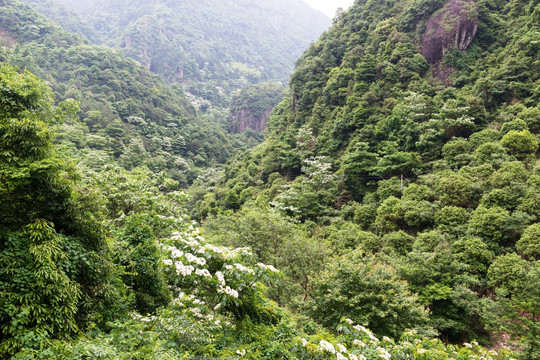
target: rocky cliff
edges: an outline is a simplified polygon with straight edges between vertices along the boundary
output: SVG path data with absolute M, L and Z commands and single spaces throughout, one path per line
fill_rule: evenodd
M 444 59 L 444 55 L 448 50 L 453 49 L 466 50 L 473 40 L 478 30 L 478 7 L 474 0 L 449 0 L 442 9 L 433 14 L 426 23 L 426 28 L 422 38 L 421 49 L 422 54 L 433 66 L 435 76 L 445 81 L 452 72 L 452 69 L 441 66 L 440 63 Z
M 283 98 L 283 86 L 276 83 L 267 82 L 251 86 L 235 94 L 231 103 L 229 115 L 231 130 L 236 133 L 244 131 L 249 128 L 260 133 L 265 130 L 268 118 L 273 109 Z
M 274 107 L 274 106 L 267 108 L 263 113 L 257 116 L 248 109 L 243 109 L 239 111 L 231 111 L 230 118 L 231 128 L 233 132 L 237 133 L 246 131 L 249 128 L 257 132 L 261 132 L 265 130 L 268 118 Z

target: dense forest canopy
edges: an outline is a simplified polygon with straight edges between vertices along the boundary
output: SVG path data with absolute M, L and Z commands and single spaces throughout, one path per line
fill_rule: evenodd
M 118 161 L 124 168 L 131 169 L 144 164 L 155 172 L 164 171 L 184 186 L 196 176 L 197 169 L 225 161 L 235 147 L 243 146 L 244 140 L 227 137 L 226 124 L 215 121 L 211 115 L 201 117 L 180 88 L 166 84 L 163 80 L 121 53 L 106 47 L 88 44 L 80 38 L 66 32 L 17 1 L 9 1 L 2 5 L 0 22 L 4 38 L 13 40 L 9 50 L 2 54 L 3 60 L 32 71 L 49 82 L 58 100 L 73 99 L 81 103 L 79 115 L 86 126 L 79 124 L 66 124 L 63 136 L 75 152 L 97 164 Z
M 294 62 L 308 45 L 318 37 L 331 23 L 325 15 L 314 10 L 301 0 L 263 0 L 255 1 L 237 0 L 229 1 L 213 0 L 197 1 L 193 0 L 183 1 L 148 0 L 132 1 L 91 1 L 57 0 L 79 16 L 66 16 L 49 0 L 47 5 L 41 1 L 23 0 L 28 4 L 93 41 L 123 50 L 127 55 L 136 60 L 153 72 L 161 75 L 169 82 L 183 84 L 190 94 L 217 107 L 226 107 L 233 92 L 248 85 L 264 81 L 286 82 L 294 66 Z
M 93 18 L 65 20 L 72 31 L 91 31 L 86 39 L 69 33 L 17 0 L 0 0 L 0 355 L 3 359 L 185 359 L 208 358 L 288 359 L 535 359 L 540 357 L 540 166 L 538 160 L 540 125 L 540 2 L 491 0 L 358 0 L 350 9 L 337 15 L 331 28 L 302 54 L 290 79 L 288 94 L 273 83 L 253 85 L 235 95 L 231 111 L 264 114 L 278 97 L 282 100 L 268 117 L 264 142 L 251 148 L 260 137 L 252 132 L 228 136 L 221 111 L 210 109 L 203 117 L 181 90 L 118 51 L 90 43 L 111 35 L 115 42 L 127 33 L 151 25 L 155 3 L 115 2 L 100 29 Z M 163 2 L 162 6 L 198 8 L 194 2 Z M 49 16 L 72 15 L 65 7 L 48 9 Z M 78 11 L 89 11 L 99 3 L 81 1 Z M 228 73 L 219 74 L 232 85 L 238 78 Z M 211 1 L 198 1 L 209 17 Z M 188 191 L 178 190 L 193 181 Z M 151 18 L 141 20 L 142 10 Z
M 297 241 L 285 235 L 276 239 L 275 252 L 261 249 L 259 260 L 279 264 L 290 281 L 288 289 L 273 295 L 274 299 L 307 314 L 332 330 L 344 314 L 377 330 L 380 321 L 364 309 L 368 301 L 358 279 L 348 284 L 345 279 L 370 277 L 359 263 L 370 263 L 372 258 L 394 269 L 396 278 L 390 282 L 405 281 L 420 303 L 429 308 L 428 323 L 445 341 L 456 342 L 478 339 L 486 344 L 502 342 L 509 334 L 532 359 L 538 356 L 538 292 L 532 289 L 538 284 L 538 238 L 531 236 L 538 222 L 536 181 L 540 104 L 539 2 L 473 1 L 360 1 L 335 19 L 334 26 L 299 59 L 290 81 L 290 94 L 270 115 L 265 142 L 251 151 L 237 155 L 211 182 L 203 178 L 191 188 L 192 215 L 205 221 L 204 228 L 210 238 L 227 245 L 262 247 L 283 224 L 276 218 L 261 217 L 249 226 L 242 220 L 252 214 L 271 212 L 289 220 L 305 239 L 304 251 L 319 259 L 299 270 L 296 258 L 284 249 Z M 391 325 L 400 327 L 400 321 L 413 321 L 396 311 Z M 380 311 L 385 300 L 372 306 Z M 325 246 L 326 256 L 318 249 Z

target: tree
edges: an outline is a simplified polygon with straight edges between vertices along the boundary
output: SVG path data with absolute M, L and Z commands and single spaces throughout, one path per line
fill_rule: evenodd
M 488 244 L 491 250 L 498 250 L 502 246 L 507 245 L 506 242 L 510 237 L 509 231 L 507 231 L 506 226 L 507 223 L 510 218 L 510 213 L 505 209 L 498 207 L 487 208 L 480 205 L 472 214 L 469 223 L 469 231 L 471 234 L 479 237 Z
M 452 175 L 442 179 L 437 189 L 441 203 L 445 206 L 451 206 L 468 207 L 472 205 L 472 181 L 460 175 Z
M 19 72 L 8 65 L 0 65 L 0 191 L 0 258 L 0 357 L 7 358 L 20 351 L 38 350 L 52 339 L 68 337 L 99 311 L 107 298 L 115 297 L 118 305 L 122 303 L 116 291 L 110 288 L 111 275 L 110 260 L 102 230 L 89 210 L 90 203 L 85 204 L 83 198 L 77 192 L 72 169 L 55 154 L 53 125 L 66 117 L 69 103 L 54 109 L 52 93 L 42 81 L 28 72 Z M 108 303 L 111 312 L 119 309 Z
M 535 223 L 526 228 L 523 233 L 520 239 L 516 245 L 517 250 L 525 257 L 531 260 L 540 260 L 540 223 Z
M 427 313 L 419 302 L 418 297 L 410 292 L 407 282 L 398 279 L 395 269 L 384 263 L 376 257 L 364 255 L 361 251 L 354 251 L 333 262 L 313 280 L 311 298 L 307 305 L 307 311 L 314 319 L 328 328 L 332 328 L 338 325 L 342 317 L 347 317 L 358 323 L 367 326 L 380 336 L 398 337 L 405 329 L 425 326 L 427 319 Z
M 495 287 L 495 300 L 485 300 L 486 309 L 484 316 L 491 330 L 503 334 L 508 334 L 523 347 L 524 358 L 533 359 L 540 357 L 540 323 L 538 317 L 540 310 L 540 272 L 540 261 L 535 261 L 531 263 L 522 259 L 515 252 L 497 258 L 491 266 L 488 272 L 488 278 L 491 285 Z
M 501 139 L 501 145 L 508 149 L 510 153 L 514 155 L 519 159 L 523 159 L 527 157 L 535 154 L 538 149 L 538 141 L 535 135 L 526 130 L 519 131 L 511 130 Z

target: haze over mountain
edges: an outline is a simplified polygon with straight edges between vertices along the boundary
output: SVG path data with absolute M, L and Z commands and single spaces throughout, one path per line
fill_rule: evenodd
M 177 1 L 159 0 L 115 1 L 92 0 L 88 1 L 74 0 L 59 0 L 71 13 L 76 12 L 80 19 L 75 20 L 64 12 L 58 12 L 52 0 L 46 1 L 24 0 L 29 4 L 59 23 L 98 43 L 121 49 L 128 55 L 170 82 L 183 84 L 191 94 L 203 100 L 226 107 L 233 92 L 247 85 L 265 81 L 286 82 L 293 68 L 294 62 L 308 46 L 313 41 L 330 25 L 330 20 L 323 14 L 314 10 L 301 0 L 264 0 L 260 1 L 244 0 L 197 0 Z
M 396 359 L 485 360 L 540 359 L 540 0 L 356 0 L 298 59 L 285 96 L 280 85 L 264 81 L 232 93 L 231 124 L 224 124 L 221 98 L 187 96 L 180 86 L 168 83 L 141 64 L 116 49 L 94 44 L 66 31 L 17 0 L 0 0 L 0 358 L 14 360 L 108 359 L 113 360 L 247 359 L 366 360 Z M 137 52 L 169 38 L 155 29 L 170 16 L 168 12 L 144 16 L 131 3 L 152 11 L 142 2 L 135 0 L 108 5 L 95 40 L 110 30 L 118 44 L 126 44 L 126 33 Z M 193 93 L 228 83 L 229 89 L 260 80 L 247 60 L 232 67 L 245 75 L 201 68 L 195 58 L 196 76 L 184 83 Z M 254 116 L 270 113 L 263 143 L 234 150 L 259 138 L 249 129 L 241 135 L 226 134 L 225 127 L 241 131 L 247 123 L 262 127 Z M 65 15 L 71 28 L 94 32 L 98 15 L 87 22 L 56 6 L 50 13 Z M 213 59 L 230 57 L 201 33 L 193 33 Z M 157 8 L 174 9 L 172 0 Z M 124 14 L 122 25 L 111 13 Z M 80 0 L 81 9 L 93 5 Z

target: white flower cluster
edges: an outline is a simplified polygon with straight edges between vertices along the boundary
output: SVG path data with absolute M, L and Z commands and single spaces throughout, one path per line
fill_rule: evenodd
M 144 317 L 139 314 L 135 313 L 132 313 L 131 316 L 134 320 L 138 320 L 144 322 L 148 322 L 156 320 L 156 317 L 154 316 Z
M 235 298 L 238 298 L 239 294 L 238 291 L 237 291 L 233 289 L 228 286 L 224 286 L 226 287 L 221 287 L 218 289 L 218 293 L 224 293 Z
M 366 346 L 366 345 L 363 341 L 356 339 L 354 339 L 353 342 L 354 345 L 357 346 L 362 347 L 362 348 Z
M 362 332 L 366 335 L 367 335 L 370 340 L 370 342 L 374 344 L 378 344 L 379 343 L 379 339 L 375 337 L 371 331 L 363 326 L 359 325 L 355 325 L 353 328 L 358 331 Z
M 365 356 L 360 354 L 361 355 L 350 354 L 349 356 L 350 360 L 367 360 Z
M 334 346 L 330 343 L 324 340 L 321 340 L 319 344 L 321 350 L 335 354 L 336 352 Z
M 242 272 L 246 272 L 252 274 L 255 272 L 251 269 L 245 266 L 238 263 L 233 264 L 235 265 L 227 265 L 224 267 L 228 270 L 231 270 L 236 269 Z
M 379 357 L 385 360 L 389 360 L 391 358 L 391 354 L 385 349 L 381 347 L 377 347 L 377 349 L 379 353 Z
M 279 273 L 279 270 L 275 268 L 275 267 L 271 265 L 267 265 L 262 263 L 257 263 L 256 265 L 260 268 L 264 269 L 269 270 L 275 273 Z
M 179 258 L 183 256 L 184 254 L 183 252 L 178 249 L 174 247 L 170 247 L 171 252 L 171 256 L 174 258 Z
M 216 277 L 218 281 L 221 286 L 225 286 L 226 285 L 225 280 L 224 274 L 220 271 L 217 271 L 215 274 Z
M 186 253 L 185 256 L 186 260 L 190 263 L 194 263 L 198 265 L 202 266 L 206 265 L 206 259 L 197 257 L 190 253 Z
M 246 352 L 246 350 L 242 349 L 240 350 L 236 350 L 236 354 L 240 355 L 241 356 L 245 356 Z
M 319 345 L 319 350 L 323 352 L 327 352 L 336 355 L 336 360 L 358 360 L 357 356 L 353 354 L 346 355 L 348 351 L 345 345 L 339 343 L 335 346 L 329 342 L 325 340 L 320 340 Z M 304 347 L 308 344 L 308 341 L 304 339 L 301 339 Z
M 195 274 L 200 276 L 207 277 L 211 278 L 212 276 L 208 270 L 206 269 L 196 269 L 195 272 Z
M 184 265 L 181 261 L 177 261 L 174 265 L 175 265 L 176 271 L 178 275 L 181 275 L 185 277 L 191 275 L 195 269 L 193 266 L 189 265 Z

